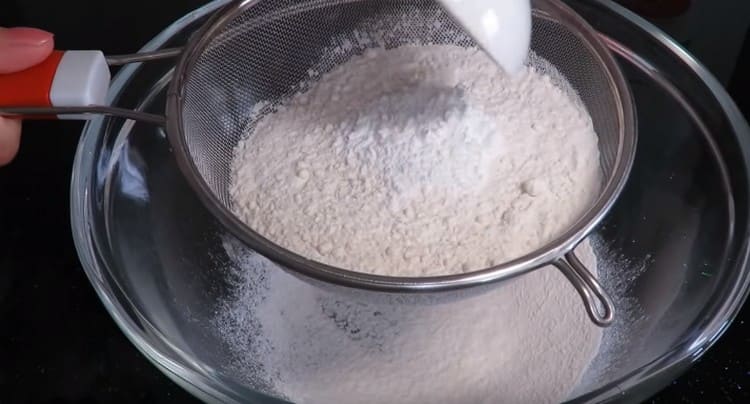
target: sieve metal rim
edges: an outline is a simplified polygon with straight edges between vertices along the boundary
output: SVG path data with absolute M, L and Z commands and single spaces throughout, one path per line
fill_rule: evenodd
M 167 137 L 172 147 L 176 161 L 186 180 L 209 211 L 230 233 L 250 248 L 291 272 L 326 282 L 352 288 L 388 292 L 412 293 L 456 290 L 508 279 L 547 265 L 554 265 L 562 271 L 578 291 L 593 322 L 601 326 L 609 325 L 613 319 L 612 302 L 593 276 L 580 264 L 573 251 L 580 242 L 591 233 L 609 211 L 624 187 L 633 164 L 636 144 L 636 121 L 632 96 L 627 82 L 614 57 L 597 32 L 570 8 L 558 0 L 532 0 L 534 17 L 560 21 L 560 17 L 565 17 L 564 23 L 590 48 L 605 68 L 611 90 L 615 97 L 620 125 L 620 139 L 612 171 L 595 203 L 565 232 L 544 246 L 530 253 L 499 265 L 461 274 L 424 277 L 396 277 L 376 275 L 339 268 L 306 258 L 276 244 L 256 232 L 235 216 L 215 195 L 200 173 L 192 158 L 184 136 L 182 108 L 185 84 L 198 58 L 208 49 L 224 27 L 249 8 L 257 4 L 261 0 L 237 0 L 217 11 L 195 35 L 177 62 L 167 97 L 166 108 Z M 555 17 L 539 9 L 554 9 Z M 343 4 L 360 0 L 341 0 Z

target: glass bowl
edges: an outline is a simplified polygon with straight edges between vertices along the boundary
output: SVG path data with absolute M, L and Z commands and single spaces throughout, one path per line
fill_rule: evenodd
M 619 201 L 592 237 L 598 257 L 606 264 L 601 283 L 614 295 L 618 312 L 615 324 L 605 331 L 603 348 L 569 401 L 574 402 L 638 402 L 658 391 L 690 366 L 718 338 L 731 322 L 748 294 L 748 251 L 750 128 L 720 84 L 689 54 L 655 27 L 610 1 L 571 0 L 567 2 L 596 28 L 619 58 L 634 94 L 639 123 L 639 143 L 633 172 Z M 223 244 L 229 237 L 193 194 L 177 170 L 163 128 L 116 118 L 100 117 L 87 123 L 76 156 L 71 188 L 73 234 L 79 255 L 90 281 L 113 318 L 138 349 L 175 382 L 205 401 L 236 402 L 279 402 L 264 386 L 247 383 L 231 370 L 232 348 L 217 334 L 214 319 L 223 299 L 233 291 L 225 268 L 233 264 Z M 115 77 L 109 95 L 112 104 L 161 114 L 174 60 L 125 66 Z M 225 0 L 208 4 L 174 23 L 144 47 L 144 51 L 179 46 Z

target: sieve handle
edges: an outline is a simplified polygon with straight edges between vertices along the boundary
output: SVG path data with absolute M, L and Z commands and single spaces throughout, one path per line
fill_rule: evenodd
M 101 51 L 58 51 L 53 52 L 48 58 L 41 63 L 28 69 L 15 73 L 0 75 L 0 108 L 17 107 L 24 108 L 87 107 L 93 105 L 102 105 L 106 99 L 110 81 L 110 72 L 105 57 Z
M 576 289 L 581 297 L 588 315 L 595 324 L 601 327 L 607 327 L 613 322 L 614 316 L 614 306 L 611 299 L 597 280 L 578 258 L 573 251 L 567 253 L 564 257 L 560 258 L 553 263 L 566 277 L 573 285 Z
M 170 48 L 157 51 L 126 55 L 105 56 L 101 51 L 91 50 L 67 51 L 55 50 L 44 62 L 23 71 L 9 74 L 0 74 L 0 116 L 8 116 L 34 119 L 45 118 L 76 119 L 88 119 L 92 113 L 117 116 L 154 123 L 163 124 L 165 119 L 161 116 L 107 106 L 106 103 L 111 77 L 109 66 L 148 61 L 178 56 L 182 50 L 178 48 Z

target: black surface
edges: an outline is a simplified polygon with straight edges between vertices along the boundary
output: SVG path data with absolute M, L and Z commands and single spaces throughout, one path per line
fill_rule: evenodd
M 28 122 L 25 127 L 21 153 L 13 164 L 0 170 L 0 403 L 187 403 L 196 401 L 165 377 L 142 356 L 118 329 L 95 294 L 78 261 L 70 232 L 69 207 L 69 188 L 71 168 L 81 124 L 74 122 Z M 203 3 L 198 0 L 175 2 L 152 0 L 117 2 L 91 0 L 51 1 L 0 0 L 0 26 L 37 26 L 56 33 L 58 48 L 101 49 L 108 53 L 122 53 L 135 50 L 178 17 Z M 750 403 L 750 326 L 750 310 L 746 307 L 723 337 L 690 371 L 651 400 L 655 403 Z M 750 102 L 747 74 L 735 74 L 729 90 L 747 115 Z M 750 53 L 747 46 L 736 71 L 750 72 Z

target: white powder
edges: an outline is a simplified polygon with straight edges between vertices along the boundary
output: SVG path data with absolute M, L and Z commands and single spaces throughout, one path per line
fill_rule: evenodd
M 241 250 L 239 246 L 227 242 L 227 251 L 237 265 L 231 269 L 235 293 L 223 304 L 216 321 L 222 336 L 234 353 L 236 362 L 227 370 L 247 384 L 300 404 L 360 403 L 364 404 L 487 403 L 558 403 L 568 398 L 599 349 L 602 332 L 586 316 L 579 297 L 561 273 L 553 267 L 546 267 L 490 288 L 479 294 L 444 299 L 411 296 L 388 299 L 374 299 L 366 293 L 356 297 L 319 288 L 288 274 L 261 256 Z M 583 262 L 594 269 L 596 262 L 587 242 L 577 250 Z
M 424 276 L 475 270 L 517 258 L 536 249 L 560 235 L 589 207 L 600 186 L 598 140 L 586 110 L 547 73 L 555 71 L 541 59 L 512 81 L 483 52 L 454 46 L 427 46 L 406 46 L 388 51 L 371 49 L 320 78 L 307 92 L 296 96 L 274 113 L 261 118 L 253 132 L 236 149 L 231 192 L 234 211 L 251 226 L 275 242 L 302 255 L 336 266 L 385 275 Z
M 251 137 L 240 143 L 236 151 L 231 195 L 235 212 L 254 228 L 276 242 L 299 253 L 330 264 L 387 275 L 434 275 L 477 269 L 530 252 L 559 235 L 590 205 L 600 186 L 597 140 L 587 113 L 547 63 L 538 59 L 515 80 L 508 79 L 482 52 L 450 46 L 406 47 L 386 51 L 373 49 L 324 75 L 309 89 L 259 121 Z M 352 295 L 320 288 L 289 275 L 261 257 L 227 244 L 228 255 L 237 263 L 232 272 L 235 291 L 218 312 L 217 324 L 237 359 L 231 370 L 255 386 L 264 386 L 297 403 L 551 403 L 565 400 L 598 350 L 602 331 L 590 322 L 574 289 L 554 267 L 543 268 L 468 296 L 449 298 L 401 296 L 387 299 L 363 292 Z M 580 250 L 584 263 L 595 269 L 595 258 L 585 243 Z

